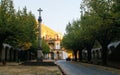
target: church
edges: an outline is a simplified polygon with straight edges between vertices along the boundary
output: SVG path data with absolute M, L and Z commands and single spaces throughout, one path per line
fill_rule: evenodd
M 61 46 L 61 41 L 63 37 L 63 35 L 62 34 L 55 31 L 50 28 L 44 24 L 41 24 L 41 38 L 42 38 L 46 41 L 50 48 L 50 53 L 46 55 L 45 56 L 46 60 L 47 59 L 57 60 L 55 59 L 59 60 L 62 59 L 66 59 L 68 56 L 67 52 L 64 50 L 63 49 Z

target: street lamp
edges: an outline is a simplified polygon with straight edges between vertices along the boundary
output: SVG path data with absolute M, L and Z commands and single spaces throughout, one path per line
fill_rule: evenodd
M 40 7 L 38 10 L 39 14 L 38 21 L 39 25 L 38 26 L 38 46 L 37 55 L 37 59 L 38 63 L 40 60 L 42 63 L 43 59 L 42 46 L 41 31 L 41 21 L 42 23 L 41 12 L 43 11 Z

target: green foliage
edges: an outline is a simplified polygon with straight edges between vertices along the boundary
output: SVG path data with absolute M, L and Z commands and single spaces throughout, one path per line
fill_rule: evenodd
M 120 12 L 119 7 L 120 9 L 120 4 L 119 0 L 83 0 L 83 3 L 81 3 L 81 19 L 77 21 L 73 21 L 73 23 L 69 23 L 66 28 L 66 33 L 64 37 L 63 38 L 62 42 L 64 47 L 68 49 L 76 49 L 78 50 L 83 47 L 83 48 L 92 49 L 93 45 L 94 45 L 94 47 L 100 47 L 101 44 L 102 50 L 102 59 L 105 63 L 103 64 L 106 64 L 107 56 L 107 48 L 108 44 L 112 42 L 113 41 L 119 40 L 120 36 Z M 95 41 L 95 45 L 94 44 L 94 43 Z
M 35 31 L 36 21 L 34 16 L 31 12 L 27 12 L 27 8 L 26 7 L 22 9 L 24 10 L 19 10 L 16 12 L 13 5 L 13 1 L 11 0 L 1 0 L 0 5 L 0 40 L 1 38 L 0 43 L 7 43 L 13 46 L 18 47 L 22 47 L 25 42 L 33 43 L 36 38 Z
M 83 47 L 83 44 L 81 42 L 82 39 L 80 35 L 79 34 L 80 23 L 78 19 L 77 21 L 73 21 L 73 23 L 71 24 L 69 23 L 66 28 L 67 33 L 66 33 L 64 37 L 63 36 L 62 44 L 65 48 L 74 50 L 78 50 Z M 77 35 L 77 36 L 76 37 L 76 35 Z M 80 39 L 81 39 L 81 40 L 80 41 Z
M 50 48 L 44 39 L 43 41 L 42 39 L 42 47 L 43 51 L 42 49 L 43 53 L 49 53 L 50 52 Z
M 47 44 L 45 40 L 42 39 L 42 50 L 44 54 L 45 54 L 50 52 L 50 48 L 48 44 Z M 30 48 L 33 48 L 36 52 L 38 48 L 38 40 L 35 40 L 33 43 L 32 47 Z
M 14 29 L 15 25 L 13 22 L 15 19 L 15 11 L 12 5 L 13 4 L 12 1 L 8 0 L 2 0 L 0 6 L 0 38 L 4 41 L 7 36 L 12 35 L 11 31 L 13 27 Z
M 101 46 L 97 40 L 96 39 L 93 47 L 94 48 L 101 48 Z
M 83 22 L 82 24 L 86 26 L 86 24 L 88 25 L 89 24 L 87 32 L 90 29 L 89 33 L 90 32 L 92 32 L 92 35 L 94 35 L 95 39 L 99 42 L 102 47 L 102 59 L 105 65 L 107 61 L 106 62 L 107 58 L 107 48 L 108 44 L 120 36 L 117 34 L 120 32 L 119 27 L 119 15 L 116 14 L 120 14 L 118 13 L 120 12 L 114 12 L 118 10 L 115 9 L 119 9 L 116 7 L 119 7 L 118 3 L 115 2 L 118 0 L 114 1 L 116 0 L 101 0 L 103 1 L 99 0 L 83 0 L 85 1 L 84 4 L 87 5 L 88 11 L 89 9 L 89 15 L 85 19 L 87 20 L 85 21 L 89 23 L 86 23 L 85 22 L 81 20 Z M 84 16 L 85 17 L 86 17 L 86 12 Z M 94 29 L 91 30 L 91 28 L 92 28 Z M 116 18 L 115 15 L 117 15 Z M 118 5 L 115 5 L 116 4 Z

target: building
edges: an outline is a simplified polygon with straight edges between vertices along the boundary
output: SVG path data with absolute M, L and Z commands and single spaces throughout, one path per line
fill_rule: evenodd
M 61 45 L 61 41 L 63 37 L 63 35 L 62 34 L 55 31 L 43 24 L 41 26 L 41 36 L 48 44 L 50 48 L 50 53 L 45 56 L 47 59 L 63 59 L 67 58 L 67 52 L 63 50 L 62 51 Z

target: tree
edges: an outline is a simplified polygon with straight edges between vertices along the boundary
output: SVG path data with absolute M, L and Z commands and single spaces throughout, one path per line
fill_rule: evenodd
M 19 24 L 22 24 L 23 29 L 22 27 L 24 33 L 21 34 L 24 35 L 20 37 L 21 44 L 24 46 L 24 44 L 28 43 L 32 43 L 31 44 L 36 40 L 36 36 L 35 31 L 36 33 L 35 28 L 36 24 L 37 26 L 36 21 L 36 20 L 34 16 L 31 12 L 27 13 L 27 9 L 25 8 L 23 8 L 23 12 L 21 14 L 21 19 L 20 17 L 21 23 Z M 27 39 L 24 39 L 25 38 Z
M 110 5 L 109 0 L 108 1 L 106 0 L 98 1 L 100 0 L 93 1 L 95 0 L 84 0 L 87 5 L 86 5 L 88 10 L 90 10 L 90 15 L 93 14 L 92 18 L 93 17 L 96 17 L 96 19 L 91 19 L 91 21 L 94 20 L 95 22 L 94 26 L 93 28 L 95 32 L 94 31 L 94 36 L 99 43 L 101 44 L 102 48 L 102 59 L 103 65 L 106 65 L 107 63 L 107 54 L 108 50 L 107 47 L 109 43 L 117 37 L 117 33 L 116 35 L 118 28 L 114 25 L 116 25 L 116 23 L 114 19 L 113 18 L 113 14 L 115 14 L 111 12 L 112 7 L 111 6 L 113 5 Z
M 42 50 L 44 54 L 49 53 L 50 52 L 50 48 L 44 39 L 43 41 L 42 39 Z
M 95 22 L 93 21 L 97 19 L 95 18 L 97 17 L 91 16 L 93 15 L 88 13 L 90 12 L 85 12 L 84 16 L 81 16 L 81 22 L 80 20 L 81 30 L 81 35 L 82 33 L 81 37 L 82 35 L 84 42 L 83 40 L 84 44 L 84 48 L 87 50 L 88 56 L 87 58 L 89 63 L 91 60 L 91 50 L 93 47 L 95 41 L 94 32 L 94 26 Z M 98 21 L 96 21 L 96 22 L 97 22 Z
M 22 9 L 24 10 L 19 10 L 16 12 L 13 5 L 13 1 L 11 0 L 2 0 L 0 3 L 0 40 L 1 38 L 0 43 L 0 50 L 2 49 L 2 45 L 3 43 L 7 43 L 15 47 L 16 49 L 16 47 L 23 48 L 26 50 L 30 48 L 30 47 L 34 41 L 35 39 L 36 41 L 36 36 L 35 31 L 36 21 L 35 17 L 31 12 L 27 12 L 27 8 L 26 7 Z
M 65 36 L 63 38 L 62 42 L 63 46 L 67 49 L 73 50 L 73 52 L 75 56 L 75 62 L 77 59 L 77 53 L 79 50 L 79 56 L 80 54 L 79 59 L 81 62 L 82 58 L 82 51 L 83 47 L 82 38 L 79 33 L 80 25 L 79 20 L 75 21 L 74 20 L 72 24 L 70 23 L 68 24 L 66 28 L 67 34 L 65 34 Z
M 0 49 L 1 51 L 1 47 L 3 43 L 4 41 L 5 43 L 6 38 L 10 37 L 11 36 L 15 34 L 12 32 L 16 32 L 14 30 L 18 27 L 16 26 L 15 25 L 16 20 L 15 17 L 15 11 L 13 6 L 13 2 L 10 0 L 2 0 L 0 4 L 0 40 L 1 38 L 0 43 Z

